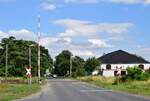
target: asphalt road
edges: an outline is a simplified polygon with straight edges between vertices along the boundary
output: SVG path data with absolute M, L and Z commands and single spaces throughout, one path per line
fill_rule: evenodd
M 58 79 L 56 80 L 48 80 L 48 85 L 44 91 L 39 95 L 30 97 L 26 99 L 19 101 L 150 101 L 150 99 L 149 98 L 145 98 L 141 96 L 133 95 L 125 93 L 117 92 L 116 92 L 109 90 L 101 89 L 91 85 L 81 82 L 72 80 L 64 79 Z

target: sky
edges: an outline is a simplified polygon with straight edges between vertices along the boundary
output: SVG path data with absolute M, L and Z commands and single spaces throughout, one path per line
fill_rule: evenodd
M 141 56 L 150 61 L 150 41 L 149 43 L 150 35 L 150 0 L 0 0 L 0 39 L 5 37 L 14 36 L 18 39 L 37 41 L 37 19 L 39 15 L 41 19 L 41 39 L 40 44 L 44 46 L 49 49 L 49 52 L 53 58 L 54 57 L 59 54 L 62 50 L 69 50 L 75 55 L 82 56 L 80 57 L 86 58 L 96 56 L 94 57 L 99 57 L 104 54 L 109 53 L 113 51 L 120 50 L 120 49 L 136 55 Z

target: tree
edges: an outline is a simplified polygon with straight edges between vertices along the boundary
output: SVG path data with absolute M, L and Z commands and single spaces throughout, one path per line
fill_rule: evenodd
M 85 63 L 84 59 L 80 58 L 82 57 L 76 56 L 72 59 L 73 65 L 72 72 L 74 77 L 79 76 L 84 76 L 85 74 L 84 63 Z
M 88 58 L 85 63 L 85 67 L 84 65 L 85 71 L 86 71 L 88 75 L 92 75 L 90 74 L 98 67 L 96 66 L 100 66 L 100 61 L 94 57 L 90 58 Z
M 70 51 L 66 50 L 62 51 L 57 57 L 56 55 L 56 59 L 54 73 L 60 76 L 64 76 L 68 74 L 70 69 L 70 58 L 72 55 L 72 53 Z
M 33 76 L 37 75 L 37 45 L 39 45 L 35 42 L 31 41 L 20 40 L 16 40 L 15 37 L 8 37 L 10 38 L 6 38 L 2 39 L 2 41 L 0 45 L 4 47 L 3 51 L 1 48 L 0 52 L 1 58 L 0 70 L 4 70 L 5 69 L 1 69 L 5 67 L 5 47 L 7 43 L 8 45 L 8 75 L 11 76 L 24 76 L 26 72 L 25 69 L 25 67 L 29 66 L 28 58 L 29 58 L 28 56 L 29 52 L 28 54 L 29 45 L 34 45 L 34 47 L 31 47 L 32 57 L 31 55 L 32 63 L 32 74 Z M 42 76 L 44 74 L 46 69 L 51 68 L 52 68 L 52 59 L 48 52 L 48 50 L 41 46 L 41 72 Z M 0 75 L 3 75 L 4 77 L 3 73 L 0 72 L 1 73 Z

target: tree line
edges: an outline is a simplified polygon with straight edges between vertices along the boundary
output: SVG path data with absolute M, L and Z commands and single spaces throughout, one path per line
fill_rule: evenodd
M 37 76 L 37 67 L 38 54 L 37 56 L 38 49 L 38 45 L 36 42 L 32 41 L 22 40 L 18 40 L 14 37 L 10 36 L 12 37 L 2 39 L 0 45 L 1 47 L 2 45 L 3 49 L 0 49 L 0 76 L 5 76 L 5 54 L 6 47 L 4 46 L 8 45 L 8 76 L 25 76 L 26 72 L 25 68 L 29 66 L 29 46 L 32 45 L 34 46 L 32 47 L 31 48 L 31 57 L 32 63 L 31 61 L 32 69 L 32 76 Z M 41 50 L 41 75 L 44 76 L 45 72 L 47 69 L 49 70 L 51 74 L 56 74 L 59 76 L 69 76 L 70 72 L 70 58 L 71 56 L 72 58 L 72 76 L 79 76 L 90 75 L 100 64 L 99 59 L 98 61 L 95 57 L 89 58 L 86 60 L 78 56 L 77 56 L 72 57 L 73 55 L 69 50 L 63 50 L 60 54 L 55 57 L 55 61 L 54 61 L 46 48 L 42 46 L 40 46 Z M 54 67 L 56 68 L 53 68 Z
M 93 71 L 98 67 L 96 66 L 100 66 L 100 61 L 94 57 L 90 58 L 89 57 L 86 61 L 82 58 L 78 56 L 71 57 L 74 55 L 70 52 L 71 51 L 66 50 L 62 51 L 57 57 L 56 55 L 56 60 L 54 64 L 55 66 L 54 71 L 53 69 L 53 73 L 58 75 L 61 76 L 69 76 L 70 72 L 70 58 L 72 62 L 72 70 L 71 68 L 72 75 L 73 77 L 80 76 L 91 75 Z
M 4 46 L 8 45 L 8 76 L 25 76 L 26 72 L 25 68 L 29 66 L 29 46 L 32 45 L 34 46 L 32 47 L 31 48 L 31 57 L 32 63 L 31 61 L 32 69 L 32 76 L 36 76 L 37 74 L 37 59 L 38 61 L 37 52 L 38 44 L 35 42 L 34 41 L 18 40 L 14 37 L 11 37 L 7 38 L 3 38 L 0 44 L 3 48 L 4 49 L 0 49 L 0 76 L 4 76 L 5 74 L 5 61 L 6 47 Z M 41 74 L 44 75 L 46 69 L 52 68 L 52 61 L 53 61 L 51 57 L 48 52 L 48 51 L 49 50 L 42 46 L 40 46 L 41 50 Z

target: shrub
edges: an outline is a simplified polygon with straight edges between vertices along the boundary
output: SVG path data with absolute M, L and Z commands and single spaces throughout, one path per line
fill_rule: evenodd
M 81 76 L 85 76 L 86 75 L 85 72 L 84 68 L 81 68 L 77 70 L 76 71 L 75 73 L 74 71 L 72 76 L 74 77 Z
M 143 71 L 142 69 L 135 66 L 136 67 L 130 68 L 128 68 L 127 71 L 128 75 L 127 73 L 127 80 L 148 80 L 150 76 L 148 73 Z
M 150 74 L 149 74 L 146 72 L 145 72 L 141 74 L 140 80 L 146 80 L 146 81 L 150 78 Z
M 145 71 L 145 72 L 149 74 L 150 74 L 150 68 Z

